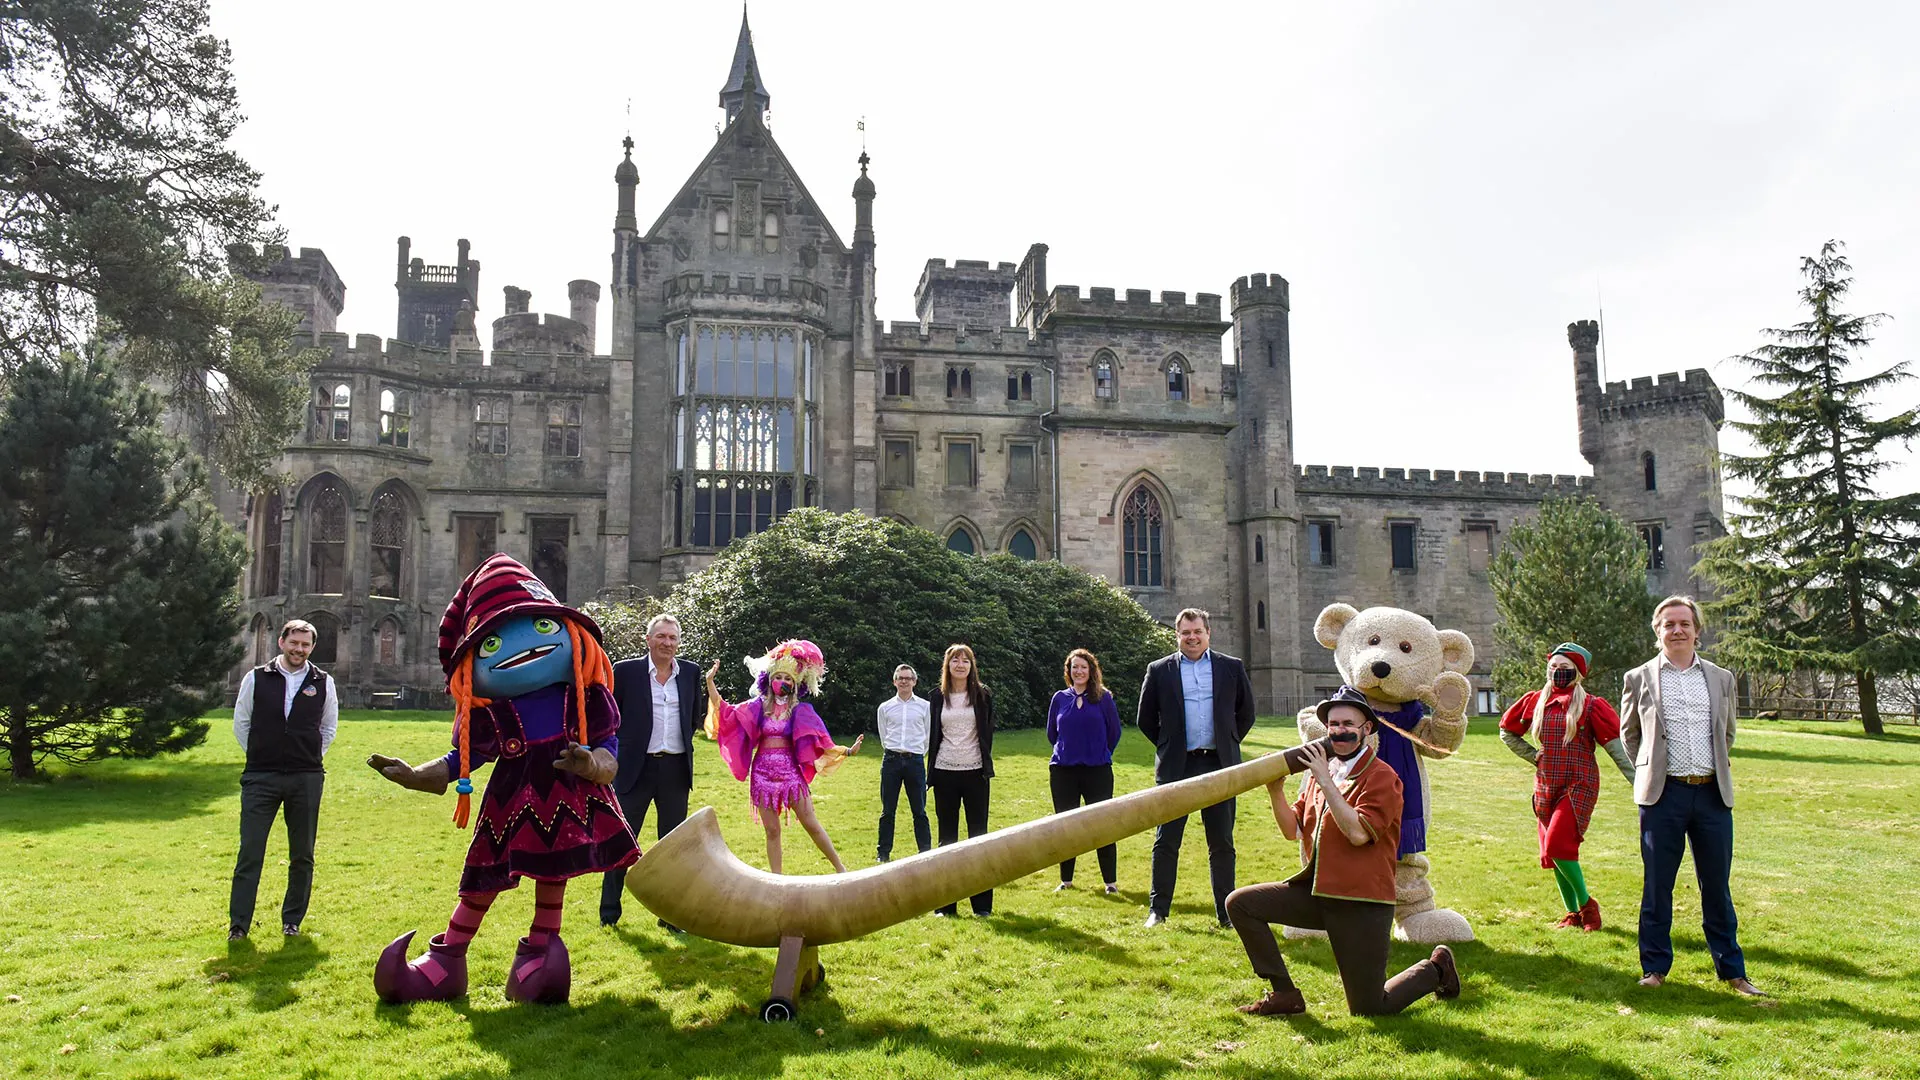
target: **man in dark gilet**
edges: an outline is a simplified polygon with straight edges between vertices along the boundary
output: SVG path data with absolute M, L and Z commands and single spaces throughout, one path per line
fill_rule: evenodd
M 247 757 L 241 780 L 240 846 L 231 889 L 229 942 L 244 939 L 250 931 L 266 845 L 275 818 L 284 812 L 288 833 L 289 875 L 282 911 L 283 934 L 297 937 L 311 894 L 314 849 L 324 777 L 322 760 L 337 730 L 338 700 L 331 677 L 307 660 L 316 642 L 316 629 L 305 620 L 290 620 L 277 639 L 282 655 L 243 676 L 234 711 L 234 735 Z

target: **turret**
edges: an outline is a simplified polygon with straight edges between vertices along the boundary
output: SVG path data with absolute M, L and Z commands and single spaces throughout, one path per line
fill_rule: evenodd
M 614 177 L 618 191 L 610 279 L 612 310 L 610 326 L 610 354 L 617 359 L 632 360 L 634 353 L 635 295 L 639 270 L 640 248 L 634 207 L 639 174 L 631 156 L 635 144 L 630 135 L 623 139 L 624 158 L 616 169 Z
M 1597 350 L 1600 332 L 1599 324 L 1592 320 L 1582 320 L 1568 324 L 1567 337 L 1573 351 L 1579 449 L 1591 466 L 1599 467 L 1602 453 L 1602 441 L 1600 427 L 1601 386 L 1599 375 Z
M 601 293 L 601 286 L 596 282 L 584 279 L 576 279 L 568 283 L 568 290 L 571 319 L 587 327 L 587 351 L 591 354 L 594 350 L 597 324 L 597 307 Z
M 1238 278 L 1229 291 L 1235 360 L 1236 425 L 1230 436 L 1231 452 L 1239 463 L 1237 549 L 1233 560 L 1245 585 L 1242 649 L 1259 698 L 1273 706 L 1301 698 L 1300 644 L 1312 618 L 1300 610 L 1297 548 L 1302 535 L 1296 499 L 1291 394 L 1289 283 L 1280 275 L 1269 273 Z

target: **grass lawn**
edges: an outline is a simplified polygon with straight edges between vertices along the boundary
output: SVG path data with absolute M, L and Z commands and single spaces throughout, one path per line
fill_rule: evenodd
M 401 931 L 443 929 L 468 835 L 449 826 L 452 801 L 401 790 L 359 764 L 373 750 L 420 760 L 446 747 L 447 716 L 363 713 L 346 716 L 331 754 L 308 936 L 284 942 L 274 928 L 284 876 L 284 832 L 269 847 L 253 944 L 226 944 L 226 898 L 237 838 L 239 753 L 218 720 L 206 746 L 175 758 L 62 773 L 49 785 L 0 786 L 0 1072 L 13 1077 L 732 1077 L 1003 1076 L 1128 1078 L 1172 1075 L 1414 1077 L 1882 1077 L 1920 1072 L 1920 925 L 1911 913 L 1920 894 L 1920 736 L 1908 731 L 1876 740 L 1817 725 L 1750 722 L 1739 735 L 1735 893 L 1751 977 L 1774 998 L 1744 1001 L 1715 982 L 1698 925 L 1697 893 L 1686 870 L 1676 897 L 1676 966 L 1666 988 L 1641 990 L 1633 927 L 1641 876 L 1629 789 L 1608 764 L 1583 864 L 1609 924 L 1598 934 L 1551 930 L 1558 894 L 1537 863 L 1527 770 L 1477 721 L 1461 755 L 1434 768 L 1433 874 L 1443 902 L 1469 916 L 1481 940 L 1457 948 L 1466 988 L 1456 1002 L 1422 1001 L 1398 1018 L 1349 1018 L 1324 942 L 1286 943 L 1285 951 L 1311 1006 L 1308 1019 L 1250 1019 L 1231 1008 L 1259 994 L 1235 935 L 1213 926 L 1201 829 L 1189 829 L 1172 925 L 1143 929 L 1150 834 L 1120 844 L 1121 897 L 1099 896 L 1095 860 L 1082 858 L 1078 891 L 1056 895 L 1051 871 L 999 889 L 992 919 L 920 917 L 862 940 L 822 949 L 830 985 L 801 999 L 799 1023 L 769 1027 L 754 1012 L 767 993 L 774 953 L 665 936 L 633 901 L 617 930 L 597 926 L 597 880 L 569 889 L 565 931 L 575 963 L 571 1006 L 516 1007 L 501 996 L 508 957 L 531 916 L 531 889 L 502 895 L 471 951 L 472 994 L 452 1004 L 377 1006 L 369 977 L 378 950 Z M 880 755 L 866 753 L 815 786 L 824 821 L 851 866 L 872 863 Z M 991 820 L 1001 826 L 1047 813 L 1046 744 L 1037 731 L 999 735 Z M 1297 866 L 1257 791 L 1242 797 L 1238 831 L 1240 882 L 1279 879 Z M 735 852 L 763 866 L 762 833 L 747 817 L 746 794 L 701 744 L 694 805 L 715 804 Z M 1129 731 L 1116 769 L 1122 793 L 1150 784 L 1150 747 Z M 796 827 L 786 841 L 789 869 L 818 874 L 827 866 Z M 1250 743 L 1264 749 L 1291 743 L 1291 722 L 1263 719 Z M 1424 953 L 1397 945 L 1396 967 Z M 903 851 L 913 843 L 902 805 Z

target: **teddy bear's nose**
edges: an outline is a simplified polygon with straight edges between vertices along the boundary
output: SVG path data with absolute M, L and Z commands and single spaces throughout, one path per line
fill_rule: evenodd
M 1392 668 L 1390 664 L 1384 661 L 1376 661 L 1371 666 L 1371 671 L 1375 677 L 1384 679 L 1390 675 Z

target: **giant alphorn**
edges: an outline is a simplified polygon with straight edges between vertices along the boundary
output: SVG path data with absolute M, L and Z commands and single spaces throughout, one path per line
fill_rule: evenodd
M 790 1019 L 795 988 L 805 989 L 822 973 L 813 950 L 871 933 L 1261 787 L 1303 768 L 1300 746 L 1192 778 L 1139 791 L 852 873 L 812 876 L 776 875 L 745 864 L 727 848 L 711 806 L 698 810 L 648 850 L 627 872 L 626 889 L 644 906 L 665 921 L 706 939 L 742 946 L 779 948 L 772 997 L 761 1009 L 764 1019 Z

